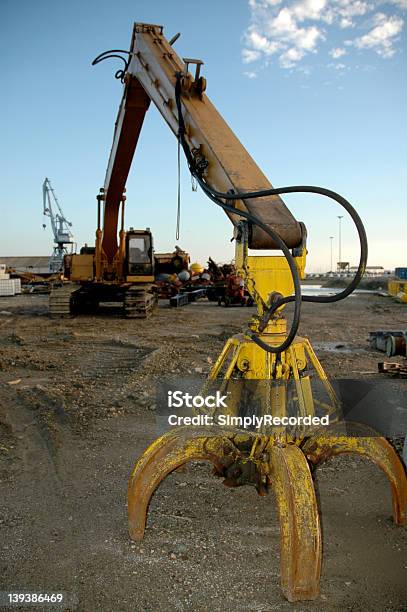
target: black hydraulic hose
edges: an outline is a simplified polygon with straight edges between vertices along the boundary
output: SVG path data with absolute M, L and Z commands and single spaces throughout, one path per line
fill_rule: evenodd
M 262 228 L 268 234 L 283 252 L 287 260 L 293 280 L 294 288 L 294 294 L 293 298 L 294 304 L 294 311 L 293 318 L 289 332 L 283 342 L 278 347 L 271 346 L 262 341 L 257 335 L 250 331 L 248 334 L 256 344 L 268 352 L 273 353 L 280 353 L 290 346 L 297 333 L 300 321 L 301 299 L 301 288 L 300 281 L 294 258 L 287 246 L 280 236 L 255 216 L 245 211 L 239 211 L 239 215 Z M 225 203 L 208 193 L 208 197 L 224 210 L 236 215 L 236 208 Z M 275 309 L 273 308 L 272 313 L 270 308 L 266 310 L 266 318 L 264 322 L 268 321 Z M 279 299 L 276 303 L 280 303 Z
M 368 252 L 367 238 L 364 226 L 358 214 L 351 204 L 342 196 L 330 190 L 324 188 L 313 186 L 291 186 L 287 187 L 266 190 L 255 192 L 232 194 L 225 194 L 226 199 L 249 199 L 253 197 L 263 197 L 269 195 L 276 195 L 290 193 L 302 193 L 307 192 L 326 196 L 336 201 L 348 212 L 355 224 L 358 233 L 361 246 L 359 264 L 356 273 L 350 283 L 346 286 L 344 290 L 329 296 L 316 296 L 302 295 L 301 300 L 305 302 L 322 303 L 333 303 L 346 298 L 355 290 L 364 274 L 367 260 Z M 284 297 L 276 301 L 270 308 L 267 313 L 268 320 L 276 310 L 285 304 L 295 301 L 295 295 Z M 208 196 L 220 193 L 210 187 L 202 180 L 198 180 L 200 185 L 204 191 Z
M 256 197 L 263 197 L 269 195 L 277 195 L 291 193 L 313 193 L 326 196 L 336 201 L 348 212 L 355 224 L 359 237 L 361 247 L 359 265 L 356 273 L 349 285 L 342 291 L 330 296 L 302 296 L 302 301 L 328 303 L 339 301 L 350 295 L 358 285 L 363 276 L 366 266 L 368 249 L 366 232 L 362 222 L 358 214 L 351 204 L 342 196 L 328 189 L 315 186 L 303 185 L 305 186 L 292 186 L 259 191 L 255 192 L 231 194 L 224 194 L 225 199 L 231 200 L 238 199 L 248 199 Z M 209 192 L 220 198 L 220 193 L 208 186 L 203 180 L 199 183 L 207 194 Z M 273 306 L 274 309 L 279 307 L 281 304 L 293 301 L 293 296 L 288 296 Z
M 301 286 L 298 272 L 294 258 L 289 249 L 279 234 L 272 229 L 258 218 L 250 213 L 245 211 L 239 211 L 239 215 L 252 223 L 257 225 L 266 232 L 279 247 L 285 256 L 293 279 L 294 289 L 294 312 L 292 321 L 289 332 L 283 342 L 278 346 L 271 346 L 262 341 L 257 335 L 252 332 L 247 333 L 254 342 L 267 352 L 278 354 L 282 352 L 291 345 L 297 333 L 300 321 L 301 299 Z M 179 119 L 179 138 L 188 162 L 191 173 L 196 179 L 208 197 L 224 210 L 236 215 L 236 208 L 220 200 L 217 196 L 212 194 L 198 172 L 196 170 L 195 163 L 190 150 L 185 140 L 185 125 L 183 120 L 180 95 L 181 91 L 180 75 L 177 75 L 177 80 L 175 90 L 175 95 Z M 267 315 L 267 321 L 271 315 Z
M 116 79 L 120 79 L 123 84 L 124 82 L 124 78 L 129 66 L 130 61 L 132 53 L 129 51 L 118 49 L 112 49 L 99 54 L 92 62 L 92 66 L 93 66 L 107 59 L 116 58 L 121 59 L 124 63 L 124 68 L 116 71 L 115 76 Z M 117 54 L 122 53 L 129 55 L 127 59 Z
M 333 191 L 324 188 L 313 186 L 295 186 L 262 190 L 252 192 L 224 193 L 216 190 L 205 182 L 202 176 L 203 169 L 198 168 L 185 139 L 185 124 L 183 119 L 181 103 L 181 82 L 182 74 L 178 72 L 175 90 L 175 96 L 178 114 L 179 129 L 178 136 L 186 156 L 191 174 L 194 176 L 207 196 L 226 211 L 243 217 L 258 226 L 271 236 L 273 240 L 284 253 L 292 275 L 294 286 L 294 295 L 281 298 L 275 302 L 266 312 L 263 322 L 268 321 L 274 312 L 284 304 L 294 301 L 294 315 L 290 331 L 282 345 L 278 347 L 271 347 L 262 341 L 254 334 L 250 334 L 253 340 L 266 351 L 274 353 L 280 353 L 292 343 L 299 325 L 300 307 L 301 301 L 323 303 L 330 303 L 342 300 L 351 294 L 357 286 L 363 276 L 366 266 L 368 250 L 366 233 L 362 222 L 358 214 L 351 204 L 342 196 Z M 302 192 L 314 193 L 328 197 L 339 203 L 349 214 L 354 222 L 358 232 L 361 249 L 358 270 L 349 285 L 342 291 L 330 296 L 301 296 L 301 290 L 298 271 L 293 257 L 286 244 L 278 234 L 254 215 L 247 213 L 227 204 L 221 200 L 231 201 L 264 197 L 266 196 Z

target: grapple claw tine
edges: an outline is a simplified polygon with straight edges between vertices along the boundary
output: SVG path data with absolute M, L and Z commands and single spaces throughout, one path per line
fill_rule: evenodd
M 378 436 L 377 432 L 366 426 L 357 423 L 347 424 L 350 429 L 350 435 L 343 435 L 343 424 L 338 423 L 326 428 L 323 434 L 306 439 L 301 448 L 307 457 L 313 464 L 317 465 L 336 455 L 354 453 L 368 458 L 380 468 L 386 475 L 391 485 L 393 513 L 394 522 L 399 525 L 404 524 L 406 520 L 407 494 L 407 479 L 405 469 L 395 450 L 385 438 Z
M 322 552 L 320 522 L 313 481 L 307 461 L 301 450 L 296 445 L 289 445 L 282 447 L 276 445 L 271 448 L 271 477 L 279 514 L 281 543 L 280 548 L 281 584 L 284 595 L 290 601 L 312 600 L 318 596 L 321 567 L 321 556 Z
M 160 483 L 166 476 L 179 467 L 192 460 L 207 460 L 212 462 L 216 468 L 221 469 L 221 461 L 228 443 L 227 436 L 222 437 L 222 431 L 211 436 L 207 430 L 199 430 L 195 428 L 184 427 L 164 434 L 149 446 L 137 462 L 130 477 L 128 488 L 128 509 L 129 531 L 131 539 L 139 541 L 143 539 L 149 502 L 154 492 Z

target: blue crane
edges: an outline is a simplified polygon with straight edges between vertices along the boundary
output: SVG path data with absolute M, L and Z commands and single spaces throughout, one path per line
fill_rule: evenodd
M 43 212 L 44 216 L 49 216 L 55 244 L 49 262 L 49 268 L 51 272 L 56 273 L 63 271 L 63 259 L 65 254 L 67 254 L 67 245 L 73 244 L 73 235 L 70 230 L 72 223 L 67 220 L 58 201 L 53 188 L 49 179 L 45 178 L 43 185 Z M 43 228 L 46 229 L 46 224 L 43 222 Z

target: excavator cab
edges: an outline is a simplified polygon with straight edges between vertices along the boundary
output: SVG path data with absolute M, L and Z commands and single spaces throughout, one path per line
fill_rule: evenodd
M 145 280 L 138 277 L 154 277 L 154 267 L 153 240 L 151 232 L 148 227 L 146 230 L 135 230 L 131 227 L 126 236 L 126 272 L 127 280 Z

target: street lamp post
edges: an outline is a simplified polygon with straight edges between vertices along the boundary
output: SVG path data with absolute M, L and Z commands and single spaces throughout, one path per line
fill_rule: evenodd
M 341 220 L 343 217 L 343 215 L 338 215 L 339 225 L 339 260 L 338 258 L 339 265 L 342 260 L 341 257 Z
M 330 271 L 332 274 L 333 270 L 333 236 L 330 236 Z

